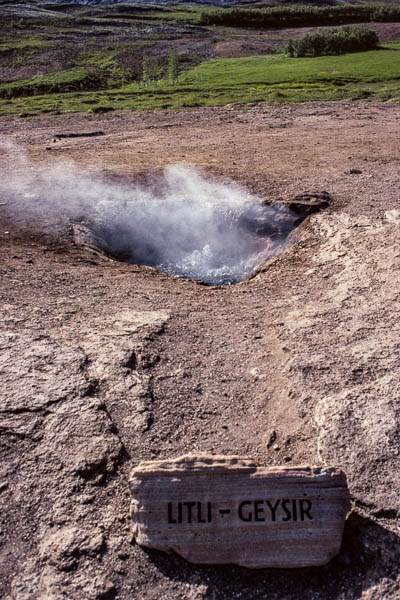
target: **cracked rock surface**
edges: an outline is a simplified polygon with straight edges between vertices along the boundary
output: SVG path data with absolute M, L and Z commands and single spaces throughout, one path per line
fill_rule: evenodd
M 92 116 L 86 115 L 0 120 L 1 135 L 24 147 L 33 161 L 42 164 L 51 159 L 45 149 L 59 131 L 104 131 L 102 137 L 59 139 L 50 156 L 75 161 L 81 169 L 120 181 L 139 181 L 167 165 L 183 161 L 199 166 L 222 180 L 230 176 L 264 198 L 288 201 L 311 190 L 328 191 L 333 201 L 324 212 L 310 215 L 297 231 L 295 244 L 240 285 L 216 288 L 170 277 L 151 268 L 114 262 L 88 246 L 74 244 L 69 220 L 49 209 L 33 224 L 5 198 L 0 198 L 1 311 L 0 350 L 0 596 L 8 600 L 211 599 L 375 600 L 400 598 L 400 479 L 399 372 L 400 208 L 398 202 L 398 105 L 356 102 L 271 108 L 213 109 Z M 131 538 L 128 474 L 141 460 L 162 459 L 198 451 L 252 457 L 259 465 L 336 465 L 347 473 L 353 509 L 347 520 L 341 552 L 324 568 L 249 571 L 235 566 L 193 566 L 180 557 L 138 547 Z M 15 163 L 10 148 L 0 156 L 0 166 L 4 179 Z

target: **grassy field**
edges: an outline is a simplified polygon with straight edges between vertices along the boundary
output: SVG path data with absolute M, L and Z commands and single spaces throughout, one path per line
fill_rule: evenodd
M 75 111 L 98 112 L 121 109 L 131 110 L 256 103 L 277 103 L 350 98 L 373 98 L 400 102 L 400 42 L 384 42 L 377 50 L 348 55 L 305 58 L 290 58 L 282 52 L 290 36 L 299 36 L 310 31 L 265 28 L 261 31 L 224 27 L 198 27 L 201 16 L 212 12 L 214 8 L 187 4 L 155 7 L 123 4 L 92 6 L 59 4 L 56 12 L 43 11 L 35 0 L 24 3 L 0 5 L 0 115 L 22 114 L 27 116 Z M 400 39 L 400 28 L 398 24 L 389 29 L 379 25 L 380 39 Z M 179 76 L 172 81 L 167 78 L 171 53 L 177 55 Z M 286 4 L 273 9 L 280 14 L 292 9 Z M 317 10 L 318 14 L 331 8 L 310 8 L 307 13 Z M 144 76 L 144 64 L 151 65 L 151 73 Z M 258 5 L 266 7 L 273 1 L 265 0 Z M 347 9 L 359 10 L 352 5 Z
M 140 109 L 177 108 L 193 106 L 211 106 L 231 104 L 274 102 L 296 102 L 310 100 L 330 100 L 356 97 L 400 101 L 400 42 L 384 44 L 380 50 L 354 54 L 308 58 L 289 58 L 285 54 L 245 58 L 209 60 L 181 74 L 175 84 L 163 79 L 145 86 L 136 82 L 123 85 L 114 85 L 121 81 L 119 72 L 115 74 L 113 86 L 112 69 L 117 67 L 111 58 L 99 53 L 97 57 L 98 64 L 110 68 L 108 89 L 87 91 L 88 86 L 98 84 L 96 73 L 92 73 L 81 67 L 31 79 L 0 85 L 0 115 L 20 113 L 35 114 L 44 112 L 85 111 L 98 112 L 115 109 Z M 48 85 L 48 93 L 42 92 Z
M 189 72 L 182 77 L 182 84 L 202 89 L 212 83 L 212 88 L 226 88 L 245 87 L 259 84 L 264 85 L 314 83 L 340 85 L 347 83 L 368 83 L 386 80 L 400 79 L 400 43 L 385 44 L 385 49 L 361 53 L 356 53 L 339 56 L 327 56 L 311 58 L 289 58 L 285 55 L 267 56 L 237 59 L 215 60 L 204 63 Z

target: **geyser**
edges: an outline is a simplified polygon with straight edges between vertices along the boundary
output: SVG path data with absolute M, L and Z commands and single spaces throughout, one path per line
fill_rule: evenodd
M 57 162 L 43 166 L 33 165 L 19 149 L 9 146 L 7 150 L 14 153 L 15 170 L 6 183 L 0 185 L 12 202 L 15 212 L 22 202 L 25 215 L 28 211 L 38 227 L 45 221 L 47 228 L 53 219 L 60 223 L 60 218 L 85 227 L 92 235 L 100 249 L 116 259 L 135 264 L 152 266 L 173 276 L 189 278 L 215 285 L 227 285 L 241 281 L 255 268 L 283 250 L 287 244 L 287 235 L 303 218 L 283 205 L 268 206 L 233 182 L 220 183 L 194 169 L 186 166 L 170 166 L 151 185 L 111 183 L 100 178 L 83 173 L 72 163 Z
M 264 263 L 283 249 L 295 218 L 286 211 L 264 206 L 256 198 L 241 198 L 239 188 L 212 184 L 212 195 L 205 192 L 210 183 L 192 172 L 179 170 L 179 176 L 185 175 L 189 183 L 193 183 L 193 176 L 197 179 L 196 189 L 188 189 L 182 181 L 179 195 L 175 192 L 160 198 L 134 200 L 123 208 L 124 219 L 116 217 L 100 225 L 91 225 L 95 237 L 101 240 L 101 247 L 109 255 L 119 260 L 134 264 L 152 266 L 173 276 L 188 278 L 215 285 L 228 285 L 241 281 L 260 264 Z M 169 183 L 175 183 L 176 170 L 168 175 Z
M 103 251 L 114 258 L 133 264 L 152 266 L 173 276 L 199 280 L 211 285 L 228 285 L 241 281 L 258 266 L 280 252 L 286 245 L 288 235 L 298 221 L 298 216 L 287 209 L 267 206 L 234 183 L 221 184 L 203 176 L 192 168 L 176 166 L 167 169 L 156 188 L 134 188 L 130 199 L 118 205 L 97 223 L 93 222 L 89 225 Z

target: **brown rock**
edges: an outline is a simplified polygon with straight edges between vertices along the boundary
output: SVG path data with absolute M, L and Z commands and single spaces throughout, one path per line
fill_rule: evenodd
M 266 199 L 262 202 L 266 205 L 273 205 L 278 207 L 287 208 L 297 214 L 299 214 L 305 217 L 328 207 L 329 207 L 332 202 L 332 196 L 326 191 L 314 191 L 310 192 L 306 192 L 287 199 L 279 198 L 277 200 L 273 201 Z
M 166 551 L 174 550 L 190 562 L 216 564 L 233 563 L 250 568 L 273 567 L 300 567 L 325 564 L 339 551 L 345 518 L 350 506 L 345 474 L 335 468 L 287 467 L 259 467 L 250 459 L 237 456 L 213 456 L 205 454 L 190 454 L 173 460 L 143 462 L 131 472 L 130 487 L 133 495 L 132 510 L 135 537 L 138 544 Z

